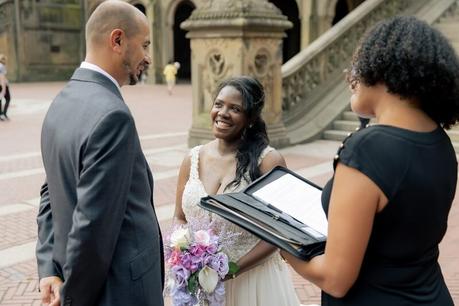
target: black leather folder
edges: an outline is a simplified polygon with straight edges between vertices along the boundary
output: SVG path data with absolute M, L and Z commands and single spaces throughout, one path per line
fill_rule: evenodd
M 201 199 L 199 206 L 209 211 L 217 214 L 247 230 L 257 236 L 303 260 L 309 260 L 313 257 L 322 254 L 325 248 L 326 236 L 318 232 L 313 228 L 301 222 L 274 206 L 261 200 L 253 195 L 256 191 L 286 174 L 291 174 L 306 184 L 312 186 L 320 192 L 321 188 L 290 170 L 283 167 L 278 166 L 252 183 L 243 190 L 236 193 L 230 193 L 208 196 Z

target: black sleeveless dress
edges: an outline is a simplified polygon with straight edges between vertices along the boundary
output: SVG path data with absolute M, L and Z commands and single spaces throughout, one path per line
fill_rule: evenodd
M 375 125 L 356 132 L 347 138 L 338 152 L 335 161 L 357 169 L 371 179 L 384 193 L 389 201 L 386 207 L 375 216 L 373 228 L 358 279 L 344 298 L 335 298 L 322 292 L 322 306 L 348 305 L 357 306 L 405 306 L 412 305 L 451 306 L 453 302 L 445 283 L 437 260 L 439 253 L 438 245 L 446 232 L 448 215 L 455 194 L 457 177 L 457 163 L 455 153 L 449 138 L 441 128 L 426 133 L 416 132 L 389 126 Z M 333 182 L 332 178 L 323 189 L 322 200 L 323 208 L 327 214 Z

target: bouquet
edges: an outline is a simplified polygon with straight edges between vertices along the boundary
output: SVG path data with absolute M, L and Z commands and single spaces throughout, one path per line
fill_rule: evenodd
M 167 290 L 172 298 L 174 306 L 188 306 L 200 304 L 200 305 L 219 306 L 224 304 L 225 289 L 223 282 L 224 278 L 229 274 L 231 275 L 237 272 L 238 266 L 233 262 L 229 262 L 228 256 L 222 251 L 223 246 L 228 247 L 234 235 L 223 235 L 223 231 L 220 231 L 220 236 L 216 235 L 212 230 L 210 225 L 206 227 L 201 224 L 199 229 L 192 230 L 193 226 L 176 228 L 166 240 L 165 249 L 166 264 L 168 269 L 168 273 Z

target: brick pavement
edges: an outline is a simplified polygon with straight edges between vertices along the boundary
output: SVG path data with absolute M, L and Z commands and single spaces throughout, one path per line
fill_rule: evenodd
M 22 305 L 41 305 L 37 290 L 36 289 L 38 285 L 36 264 L 36 260 L 29 260 L 19 264 L 6 268 L 0 270 L 0 305 L 6 306 L 15 305 L 15 306 Z
M 40 156 L 39 140 L 41 123 L 49 103 L 64 83 L 31 83 L 27 84 L 12 84 L 13 99 L 11 109 L 11 122 L 0 122 L 0 183 L 2 187 L 0 194 L 0 260 L 7 251 L 22 250 L 21 260 L 6 266 L 0 261 L 0 305 L 39 305 L 37 286 L 36 266 L 31 244 L 36 238 L 36 225 L 35 220 L 38 191 L 44 178 Z M 144 151 L 155 177 L 155 204 L 163 231 L 169 226 L 175 198 L 175 187 L 179 165 L 187 151 L 186 144 L 186 133 L 191 125 L 191 88 L 187 85 L 177 85 L 174 96 L 168 96 L 165 86 L 153 85 L 138 85 L 140 86 L 123 88 L 123 94 L 135 118 Z M 284 149 L 281 150 L 289 166 L 319 185 L 323 185 L 332 174 L 331 160 L 339 143 L 328 141 L 318 141 L 313 143 Z M 448 285 L 456 303 L 459 303 L 459 208 L 456 202 L 452 209 L 448 232 L 441 246 L 440 262 Z M 297 293 L 303 304 L 320 303 L 320 290 L 292 272 L 292 279 Z M 7 258 L 13 262 L 16 258 Z
M 28 242 L 36 241 L 37 233 L 37 227 L 36 222 L 32 222 L 36 217 L 38 211 L 35 207 L 26 211 L 4 215 L 0 216 L 0 250 L 6 249 L 17 245 L 24 244 Z

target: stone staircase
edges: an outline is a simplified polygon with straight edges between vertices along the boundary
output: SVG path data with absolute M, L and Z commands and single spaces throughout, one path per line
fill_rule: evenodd
M 323 139 L 342 141 L 348 134 L 350 132 L 354 131 L 360 124 L 357 116 L 348 108 L 332 122 L 330 129 L 323 132 Z M 459 55 L 459 0 L 434 24 L 434 27 L 443 33 L 449 40 Z M 459 152 L 459 124 L 448 131 L 448 135 L 449 135 L 457 152 Z
M 459 55 L 459 0 L 458 0 L 453 7 L 452 7 L 440 18 L 438 22 L 433 26 L 443 33 L 450 41 Z
M 360 127 L 360 123 L 356 114 L 352 112 L 349 108 L 342 113 L 338 119 L 333 121 L 331 129 L 325 131 L 322 138 L 329 140 L 333 140 L 342 141 L 349 133 L 354 131 Z
M 457 125 L 451 129 L 447 132 L 451 140 L 457 155 L 459 152 L 459 128 Z

